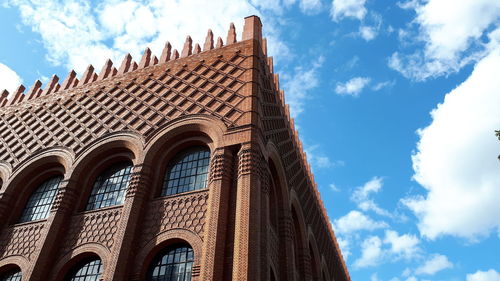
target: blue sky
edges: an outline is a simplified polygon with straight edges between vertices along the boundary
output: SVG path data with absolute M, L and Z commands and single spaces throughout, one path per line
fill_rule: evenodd
M 63 79 L 72 68 L 81 75 L 89 63 L 100 69 L 108 57 L 118 64 L 128 51 L 137 60 L 147 45 L 158 55 L 168 39 L 177 50 L 181 48 L 187 34 L 201 44 L 209 27 L 224 40 L 230 22 L 234 22 L 240 37 L 244 17 L 253 14 L 261 16 L 268 45 L 298 129 L 353 280 L 390 281 L 441 280 L 500 281 L 500 161 L 496 158 L 500 151 L 500 144 L 493 131 L 500 128 L 500 2 L 495 0 L 417 0 L 385 1 L 363 0 L 294 0 L 272 1 L 250 0 L 192 1 L 59 1 L 55 0 L 35 1 L 14 0 L 2 2 L 0 10 L 0 87 L 12 91 L 22 82 L 28 89 L 37 78 L 46 83 L 53 73 Z

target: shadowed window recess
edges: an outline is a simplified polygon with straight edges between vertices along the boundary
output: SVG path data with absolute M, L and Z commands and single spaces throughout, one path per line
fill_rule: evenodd
M 171 195 L 206 188 L 210 158 L 210 150 L 206 147 L 198 146 L 196 147 L 192 147 L 178 153 L 168 165 L 162 190 L 162 196 Z
M 192 274 L 192 268 L 194 260 L 194 254 L 192 248 L 185 244 L 177 244 L 167 248 L 159 253 L 152 262 L 149 269 L 147 279 L 149 281 L 190 281 Z
M 128 163 L 120 163 L 110 167 L 98 176 L 95 181 L 85 210 L 92 210 L 111 206 L 123 204 L 126 190 L 128 186 L 132 168 L 132 165 Z
M 47 218 L 56 196 L 59 185 L 62 180 L 62 176 L 58 176 L 49 179 L 40 184 L 32 194 L 29 199 L 19 221 L 20 223 L 43 219 Z
M 12 270 L 7 272 L 2 275 L 0 275 L 0 281 L 20 281 L 22 280 L 22 276 L 21 271 L 16 269 L 17 270 Z
M 100 279 L 103 267 L 100 259 L 96 257 L 91 257 L 93 258 L 86 259 L 74 266 L 70 272 L 69 272 L 64 280 L 67 281 L 97 281 Z

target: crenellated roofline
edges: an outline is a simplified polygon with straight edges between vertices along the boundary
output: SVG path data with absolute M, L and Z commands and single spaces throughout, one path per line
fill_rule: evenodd
M 72 69 L 68 74 L 61 85 L 59 84 L 60 78 L 54 74 L 43 89 L 41 80 L 35 81 L 27 93 L 25 93 L 26 87 L 21 83 L 9 98 L 10 93 L 5 88 L 0 94 L 0 108 L 18 104 L 25 101 L 67 90 L 73 89 L 99 81 L 118 76 L 148 67 L 187 57 L 236 43 L 237 39 L 235 26 L 232 22 L 227 33 L 226 44 L 220 36 L 215 42 L 213 33 L 211 29 L 208 30 L 202 50 L 200 44 L 196 43 L 193 48 L 193 42 L 191 36 L 187 36 L 181 52 L 172 48 L 171 44 L 167 41 L 159 58 L 153 54 L 149 47 L 145 48 L 139 63 L 135 62 L 129 52 L 125 55 L 118 70 L 114 65 L 111 59 L 106 60 L 100 72 L 98 74 L 92 64 L 88 66 L 80 78 L 77 78 L 77 73 Z M 262 42 L 261 22 L 257 16 L 250 16 L 245 18 L 245 23 L 242 35 L 242 41 L 250 39 L 256 39 Z

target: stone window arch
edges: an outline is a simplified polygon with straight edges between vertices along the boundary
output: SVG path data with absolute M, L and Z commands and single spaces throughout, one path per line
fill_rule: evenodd
M 167 196 L 195 190 L 206 189 L 207 184 L 210 160 L 210 149 L 205 146 L 191 146 L 179 152 L 172 158 L 168 164 L 164 178 L 161 194 L 163 196 Z
M 154 281 L 158 280 L 167 281 L 190 281 L 192 276 L 192 269 L 195 257 L 192 247 L 185 243 L 178 243 L 167 247 L 159 252 L 151 262 L 147 275 L 147 281 Z
M 127 161 L 114 164 L 110 166 L 99 174 L 95 180 L 88 200 L 86 206 L 85 210 L 92 210 L 123 204 L 126 191 L 128 187 L 132 171 L 132 164 Z
M 64 281 L 95 281 L 100 279 L 102 274 L 103 266 L 101 259 L 95 256 L 92 256 L 82 260 L 71 268 L 69 272 L 65 275 Z
M 59 175 L 50 178 L 42 182 L 33 192 L 27 202 L 23 210 L 23 212 L 19 220 L 20 223 L 27 222 L 44 219 L 48 217 L 49 213 L 54 201 L 60 184 L 63 178 L 63 177 Z

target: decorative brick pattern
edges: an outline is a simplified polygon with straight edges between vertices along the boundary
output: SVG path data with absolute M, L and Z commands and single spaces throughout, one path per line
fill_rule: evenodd
M 179 228 L 190 230 L 198 234 L 203 240 L 203 233 L 205 222 L 206 209 L 207 209 L 206 203 L 208 198 L 208 191 L 204 190 L 181 195 L 156 199 L 149 207 L 144 223 L 141 241 L 145 244 L 157 234 L 170 229 Z
M 93 211 L 73 216 L 71 223 L 69 227 L 69 231 L 66 236 L 66 240 L 61 250 L 63 255 L 72 249 L 80 245 L 90 242 L 95 242 L 101 244 L 109 249 L 111 249 L 114 243 L 114 236 L 118 228 L 118 223 L 121 216 L 122 208 L 121 206 L 103 210 Z
M 251 149 L 242 149 L 238 154 L 239 158 L 238 169 L 239 167 L 238 176 L 247 174 L 254 173 L 258 175 L 262 175 L 262 157 L 259 151 Z
M 37 247 L 37 243 L 40 239 L 42 230 L 44 226 L 45 221 L 40 221 L 31 223 L 14 226 L 12 226 L 2 231 L 0 237 L 0 259 L 12 255 L 20 255 L 29 259 L 31 259 Z
M 91 87 L 83 92 L 79 91 L 58 93 L 21 103 L 16 107 L 0 107 L 0 160 L 15 164 L 20 162 L 27 156 L 45 147 L 62 146 L 78 151 L 93 140 L 107 133 L 125 130 L 139 132 L 147 137 L 156 129 L 169 121 L 181 116 L 196 114 L 204 114 L 217 117 L 230 127 L 236 126 L 245 111 L 241 104 L 244 98 L 240 93 L 245 82 L 242 78 L 249 69 L 244 67 L 247 57 L 235 52 L 230 58 L 218 57 L 211 61 L 201 61 L 190 69 L 180 66 L 172 69 L 150 68 L 150 75 L 134 77 L 131 81 L 129 76 L 136 73 L 125 74 L 121 81 Z
M 232 170 L 226 168 L 231 166 L 230 165 L 232 161 L 232 159 L 223 154 L 223 149 L 220 149 L 220 151 L 216 151 L 212 157 L 211 163 L 210 174 L 209 182 L 216 180 L 223 179 L 221 178 L 226 177 L 230 178 L 232 175 Z

